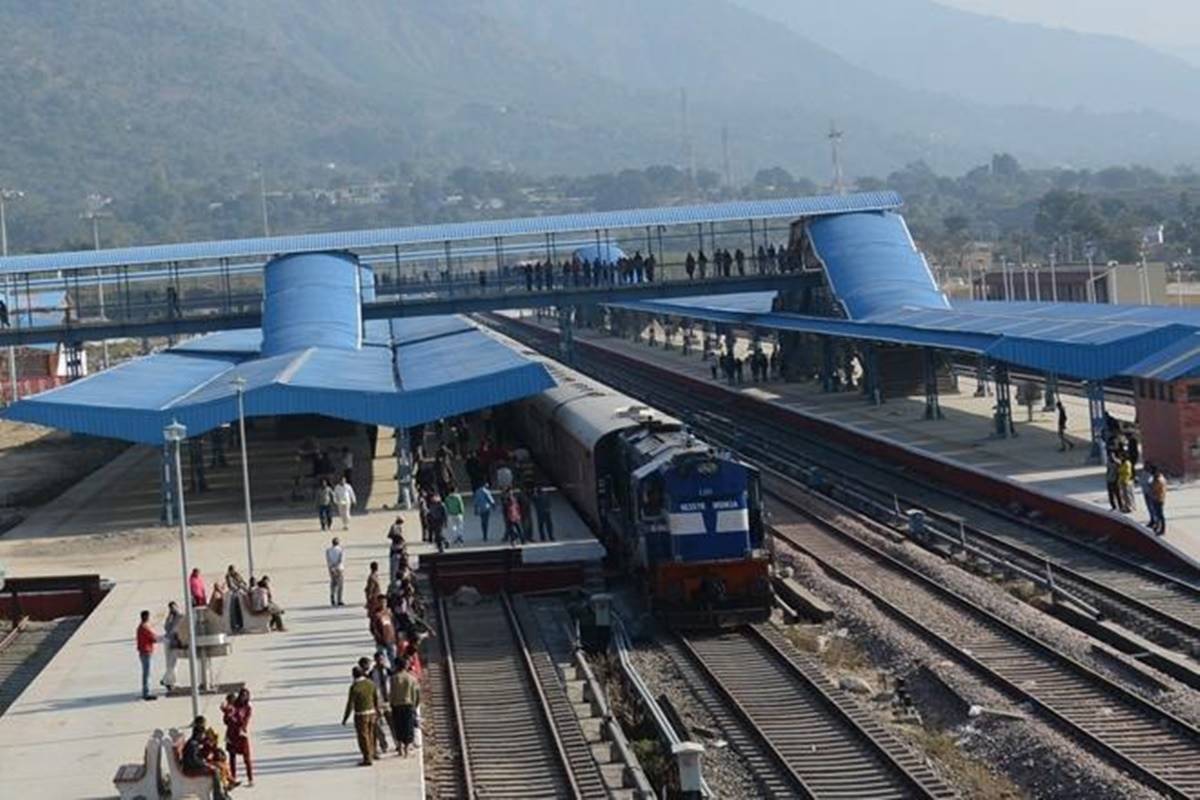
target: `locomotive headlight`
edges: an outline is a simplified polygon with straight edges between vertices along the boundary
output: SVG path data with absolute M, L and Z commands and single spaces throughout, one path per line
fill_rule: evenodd
M 714 475 L 719 471 L 719 463 L 715 461 L 704 461 L 697 466 L 697 474 L 708 476 Z

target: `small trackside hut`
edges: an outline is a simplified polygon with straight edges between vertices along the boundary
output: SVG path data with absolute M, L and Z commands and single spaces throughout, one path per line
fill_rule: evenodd
M 551 473 L 580 513 L 606 543 L 612 563 L 628 573 L 642 586 L 654 611 L 676 627 L 715 627 L 765 619 L 772 608 L 768 556 L 763 548 L 763 516 L 759 473 L 754 467 L 695 438 L 682 423 L 561 366 L 547 363 L 559 386 L 508 406 L 511 422 L 540 464 Z

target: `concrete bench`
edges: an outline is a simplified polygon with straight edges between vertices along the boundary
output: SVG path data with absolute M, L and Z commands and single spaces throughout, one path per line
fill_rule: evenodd
M 256 612 L 250 610 L 248 604 L 243 609 L 243 626 L 242 633 L 249 634 L 269 633 L 271 616 L 270 611 Z
M 130 763 L 121 765 L 112 780 L 119 793 L 121 800 L 156 800 L 163 796 L 163 790 L 161 770 L 161 758 L 163 746 L 163 730 L 155 730 L 146 743 L 142 764 Z
M 164 751 L 168 768 L 171 796 L 173 800 L 195 797 L 201 800 L 211 800 L 213 779 L 211 774 L 195 776 L 185 774 L 180 761 L 180 754 L 186 739 L 177 729 L 171 729 L 169 741 L 164 742 Z

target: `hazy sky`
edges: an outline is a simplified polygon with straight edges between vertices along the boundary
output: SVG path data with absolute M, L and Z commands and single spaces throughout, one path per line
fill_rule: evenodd
M 1200 0 L 937 0 L 943 4 L 1017 20 L 1035 22 L 1078 30 L 1120 35 L 1149 42 L 1171 45 L 1200 46 Z

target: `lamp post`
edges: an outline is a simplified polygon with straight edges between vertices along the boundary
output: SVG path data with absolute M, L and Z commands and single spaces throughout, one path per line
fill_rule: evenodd
M 252 523 L 250 482 L 248 464 L 245 421 L 244 395 L 246 383 L 245 377 L 237 376 L 231 382 L 235 389 L 237 397 L 241 465 L 242 470 L 247 553 L 249 578 L 253 582 L 255 575 L 255 570 L 252 538 L 253 532 Z
M 99 219 L 103 217 L 111 217 L 111 213 L 103 210 L 112 202 L 112 198 L 96 193 L 87 196 L 85 203 L 85 210 L 83 217 L 91 222 L 94 250 L 100 250 L 99 225 Z M 97 281 L 99 312 L 101 319 L 105 319 L 105 300 L 102 269 L 97 267 Z M 102 368 L 107 369 L 109 365 L 109 352 L 107 339 L 102 339 Z
M 193 719 L 199 715 L 199 689 L 197 679 L 196 631 L 195 610 L 189 585 L 190 568 L 187 541 L 187 529 L 183 491 L 181 460 L 180 450 L 187 433 L 186 426 L 174 421 L 163 429 L 164 440 L 173 447 L 175 490 L 179 522 L 179 535 L 182 570 L 182 586 L 188 615 L 188 653 L 192 710 Z
M 260 204 L 264 237 L 270 237 L 268 210 L 265 182 L 265 170 L 260 162 L 257 166 L 255 174 L 258 180 L 259 188 Z
M 9 253 L 6 212 L 6 201 L 24 198 L 24 191 L 0 187 L 0 256 L 7 257 Z M 16 402 L 19 398 L 19 391 L 15 347 L 11 345 L 8 348 L 8 359 L 11 402 Z M 10 314 L 14 312 L 16 308 L 12 289 L 15 284 L 11 280 L 6 278 L 6 300 Z

